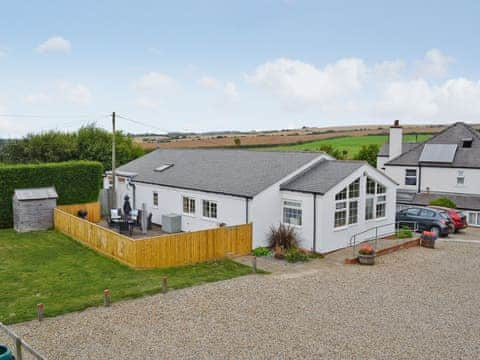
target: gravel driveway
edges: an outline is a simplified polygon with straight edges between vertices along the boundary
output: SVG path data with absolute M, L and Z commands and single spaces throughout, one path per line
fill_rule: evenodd
M 303 267 L 296 267 L 278 274 L 249 276 L 115 304 L 109 308 L 95 308 L 44 321 L 19 324 L 13 328 L 51 359 L 121 359 L 202 358 L 206 359 L 301 358 L 373 358 L 384 359 L 451 358 L 478 359 L 480 352 L 480 244 L 440 242 L 435 250 L 412 248 L 379 258 L 376 266 L 343 265 L 322 260 L 316 260 Z

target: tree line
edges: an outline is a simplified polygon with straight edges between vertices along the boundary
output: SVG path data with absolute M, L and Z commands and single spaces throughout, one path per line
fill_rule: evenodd
M 104 129 L 96 127 L 95 124 L 89 124 L 74 132 L 49 131 L 38 134 L 30 134 L 21 139 L 6 142 L 0 149 L 0 162 L 12 164 L 25 163 L 41 163 L 60 162 L 74 160 L 92 160 L 101 162 L 105 170 L 111 169 L 112 155 L 112 134 Z M 132 138 L 120 131 L 116 131 L 116 165 L 119 166 L 143 155 L 145 151 L 140 145 L 133 142 Z

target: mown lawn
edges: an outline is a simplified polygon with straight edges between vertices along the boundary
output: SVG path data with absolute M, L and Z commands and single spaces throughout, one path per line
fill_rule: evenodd
M 0 321 L 9 324 L 29 320 L 36 317 L 36 304 L 43 303 L 45 307 L 45 316 L 53 316 L 86 308 L 92 306 L 97 306 L 103 304 L 103 289 L 110 288 L 112 302 L 123 299 L 139 297 L 143 295 L 161 292 L 162 277 L 167 275 L 169 288 L 178 289 L 204 283 L 228 279 L 252 273 L 251 268 L 229 260 L 225 260 L 175 268 L 148 270 L 134 270 L 116 261 L 96 253 L 62 234 L 52 231 L 18 234 L 12 230 L 0 230 Z
M 293 150 L 304 151 L 318 151 L 324 145 L 330 145 L 340 150 L 348 150 L 348 158 L 352 158 L 356 155 L 363 145 L 376 144 L 380 146 L 388 140 L 388 135 L 369 135 L 367 136 L 361 136 L 341 137 L 314 141 L 301 144 L 285 145 L 268 148 L 262 148 L 261 150 L 267 149 L 272 150 L 285 150 L 289 151 Z M 425 134 L 418 134 L 418 142 L 422 142 L 431 137 L 431 135 Z M 404 141 L 413 142 L 416 140 L 416 135 L 404 135 Z

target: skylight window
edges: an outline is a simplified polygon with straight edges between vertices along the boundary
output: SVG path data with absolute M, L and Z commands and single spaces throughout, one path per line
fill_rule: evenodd
M 173 166 L 173 164 L 163 164 L 153 170 L 156 172 L 160 172 L 164 171 L 169 168 Z

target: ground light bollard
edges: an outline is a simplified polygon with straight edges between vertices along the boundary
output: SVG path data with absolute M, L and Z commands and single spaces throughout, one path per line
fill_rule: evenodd
M 162 277 L 162 291 L 163 293 L 167 293 L 168 289 L 168 285 L 167 284 L 168 279 L 165 275 L 165 277 Z
M 257 273 L 257 257 L 255 256 L 253 256 L 252 261 L 252 269 L 253 273 Z
M 39 303 L 38 305 L 37 303 L 37 313 L 38 321 L 42 321 L 44 317 L 44 307 L 43 303 Z
M 105 307 L 109 307 L 110 305 L 110 293 L 109 289 L 104 289 L 104 293 L 103 291 L 104 297 L 104 305 Z

